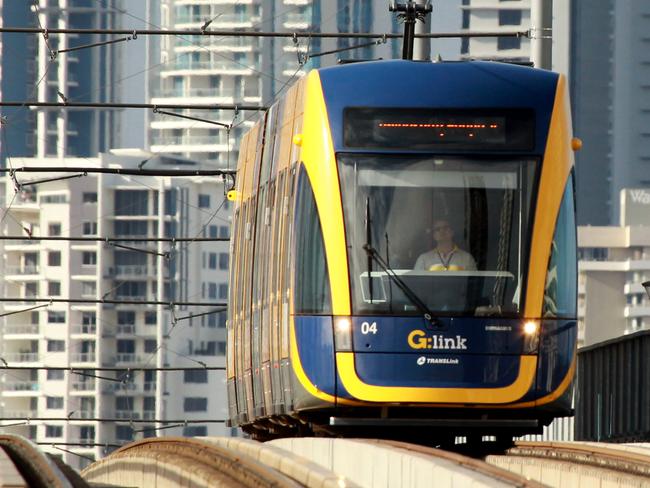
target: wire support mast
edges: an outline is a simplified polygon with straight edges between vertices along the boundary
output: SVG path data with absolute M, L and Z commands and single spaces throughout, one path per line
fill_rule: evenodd
M 414 51 L 415 27 L 417 21 L 426 22 L 426 16 L 432 12 L 432 6 L 429 1 L 422 5 L 413 0 L 409 0 L 404 4 L 391 1 L 388 9 L 392 12 L 398 12 L 397 18 L 404 22 L 403 50 L 402 57 L 406 60 L 412 60 Z

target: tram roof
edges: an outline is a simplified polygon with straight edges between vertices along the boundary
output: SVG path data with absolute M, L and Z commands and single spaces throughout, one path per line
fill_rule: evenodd
M 542 154 L 553 108 L 559 74 L 554 72 L 511 64 L 486 61 L 435 62 L 421 61 L 390 60 L 354 63 L 319 69 L 324 96 L 328 111 L 335 149 L 343 150 L 342 132 L 343 122 L 343 108 L 353 106 L 359 107 L 493 109 L 528 108 L 535 110 L 537 128 L 535 153 Z

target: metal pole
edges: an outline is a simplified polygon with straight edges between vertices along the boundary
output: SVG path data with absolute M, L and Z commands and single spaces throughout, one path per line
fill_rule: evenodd
M 536 68 L 551 69 L 552 65 L 552 28 L 553 0 L 532 0 L 531 5 L 531 60 Z
M 427 38 L 415 38 L 413 58 L 419 60 L 428 60 L 431 56 L 431 40 Z M 416 23 L 415 30 L 415 34 L 430 34 L 432 21 L 425 17 L 424 22 Z M 427 2 L 426 0 L 417 0 L 424 10 L 424 8 Z

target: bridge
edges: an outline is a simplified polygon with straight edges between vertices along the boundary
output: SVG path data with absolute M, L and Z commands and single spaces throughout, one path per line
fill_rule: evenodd
M 58 488 L 115 487 L 172 487 L 179 486 L 195 488 L 220 486 L 341 488 L 346 487 L 415 487 L 434 485 L 438 487 L 469 486 L 475 487 L 650 486 L 650 444 L 615 444 L 567 442 L 519 442 L 505 453 L 489 455 L 479 459 L 445 451 L 401 442 L 365 439 L 293 438 L 262 443 L 240 438 L 190 438 L 170 437 L 147 439 L 129 444 L 77 473 L 57 458 L 47 454 L 29 441 L 19 436 L 1 435 L 0 443 L 0 487 L 54 487 Z

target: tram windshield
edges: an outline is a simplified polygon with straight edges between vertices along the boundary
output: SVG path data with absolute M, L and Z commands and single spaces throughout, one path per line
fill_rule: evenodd
M 533 210 L 532 203 L 537 162 L 531 159 L 490 159 L 451 157 L 338 154 L 346 228 L 353 310 L 354 314 L 419 314 L 418 308 L 399 285 L 366 251 L 370 246 L 431 312 L 444 315 L 484 315 L 517 316 L 521 313 Z

